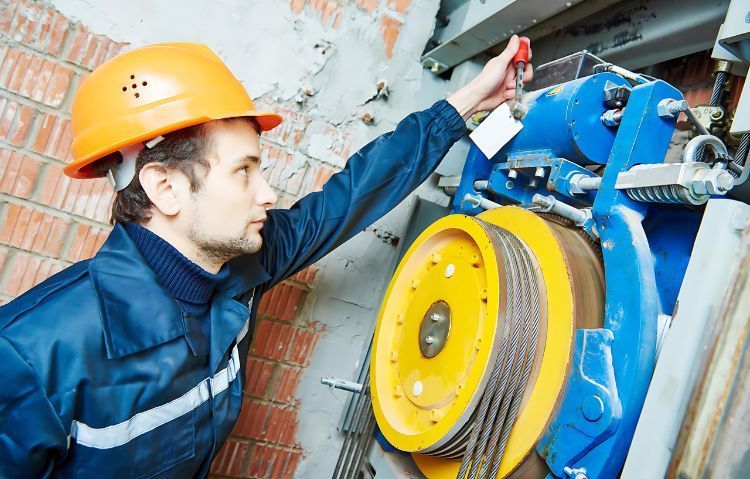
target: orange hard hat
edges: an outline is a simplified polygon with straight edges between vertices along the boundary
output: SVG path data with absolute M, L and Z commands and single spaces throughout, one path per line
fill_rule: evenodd
M 276 127 L 283 120 L 279 114 L 256 111 L 250 97 L 240 82 L 217 56 L 205 45 L 193 43 L 163 43 L 135 49 L 110 60 L 98 67 L 81 85 L 75 96 L 72 109 L 72 125 L 73 135 L 72 150 L 73 160 L 63 169 L 66 175 L 76 178 L 91 178 L 105 176 L 106 169 L 92 167 L 93 163 L 112 153 L 138 145 L 167 133 L 212 120 L 239 117 L 254 117 L 262 132 Z

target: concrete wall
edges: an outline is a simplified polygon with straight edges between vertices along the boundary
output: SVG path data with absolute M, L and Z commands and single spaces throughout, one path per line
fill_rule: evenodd
M 258 105 L 278 111 L 287 117 L 283 126 L 263 137 L 263 169 L 286 207 L 303 194 L 319 189 L 328 177 L 343 166 L 348 156 L 379 134 L 392 129 L 403 116 L 444 97 L 447 84 L 422 69 L 418 60 L 433 27 L 440 0 L 179 0 L 114 2 L 105 0 L 0 1 L 0 206 L 0 300 L 7 301 L 72 262 L 92 256 L 107 236 L 111 190 L 104 181 L 72 181 L 60 175 L 61 168 L 70 158 L 70 106 L 75 89 L 91 70 L 124 49 L 162 41 L 194 41 L 209 44 L 244 83 Z M 246 404 L 232 437 L 214 464 L 213 472 L 220 477 L 330 477 L 341 440 L 337 428 L 347 393 L 329 390 L 318 383 L 324 374 L 354 379 L 374 325 L 379 301 L 396 258 L 392 238 L 402 235 L 410 206 L 409 201 L 316 265 L 282 284 L 263 298 L 255 343 L 249 360 Z M 421 187 L 420 195 L 445 204 L 447 198 L 431 184 Z M 378 82 L 387 84 L 388 98 L 378 97 Z

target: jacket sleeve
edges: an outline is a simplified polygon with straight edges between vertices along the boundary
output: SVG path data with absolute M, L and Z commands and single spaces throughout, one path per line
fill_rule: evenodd
M 3 386 L 0 390 L 0 477 L 23 478 L 51 477 L 55 459 L 65 454 L 67 443 L 67 436 L 58 416 L 47 399 L 35 372 L 6 338 L 0 335 L 0 382 Z
M 381 135 L 349 158 L 345 168 L 330 178 L 321 191 L 304 197 L 287 210 L 276 209 L 268 211 L 268 220 L 261 232 L 264 242 L 261 252 L 261 263 L 271 276 L 269 287 L 313 263 L 383 216 L 397 205 L 432 173 L 449 149 L 465 132 L 465 123 L 453 106 L 443 99 L 427 110 L 410 114 L 398 124 L 394 131 Z

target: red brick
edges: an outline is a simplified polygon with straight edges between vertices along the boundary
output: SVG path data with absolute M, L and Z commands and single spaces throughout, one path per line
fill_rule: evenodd
M 31 60 L 27 71 L 26 71 L 19 89 L 19 94 L 25 97 L 30 98 L 32 94 L 34 85 L 35 85 L 39 77 L 39 73 L 44 63 L 44 58 L 35 55 Z
M 56 108 L 60 107 L 64 101 L 67 95 L 69 89 L 73 74 L 72 70 L 61 65 L 56 65 L 48 84 L 42 102 L 47 105 Z
M 13 121 L 16 112 L 18 108 L 18 104 L 14 102 L 8 100 L 4 98 L 0 98 L 0 111 L 3 115 L 0 115 L 0 136 L 6 137 L 10 131 Z
M 28 135 L 31 123 L 34 119 L 34 110 L 24 105 L 19 105 L 6 138 L 11 145 L 18 146 L 22 146 Z
M 309 286 L 313 284 L 317 273 L 317 267 L 314 265 L 312 265 L 307 268 L 295 274 L 291 279 L 299 282 Z
M 255 444 L 252 449 L 250 455 L 250 460 L 247 471 L 247 477 L 255 479 L 287 479 L 293 477 L 302 452 L 298 450 L 290 450 L 263 444 Z
M 244 470 L 245 459 L 248 455 L 248 451 L 251 446 L 247 443 L 238 441 L 234 439 L 228 439 L 225 443 L 219 453 L 213 461 L 211 468 L 211 473 L 237 477 L 241 477 Z
M 390 16 L 384 15 L 381 19 L 381 33 L 385 47 L 386 58 L 392 58 L 395 45 L 399 35 L 402 24 L 402 22 Z
M 74 262 L 79 261 L 93 257 L 109 232 L 100 228 L 91 227 L 86 225 L 78 224 L 74 233 L 73 239 L 65 259 Z
M 23 155 L 18 152 L 12 152 L 8 150 L 0 150 L 0 192 L 2 192 L 26 199 L 30 198 L 41 168 L 41 163 L 37 160 L 29 156 Z
M 5 248 L 0 248 L 0 271 L 3 271 L 3 269 L 7 260 L 8 254 L 9 254 L 8 250 L 4 249 Z
M 289 351 L 288 362 L 301 366 L 307 367 L 317 342 L 319 334 L 317 331 L 306 329 L 297 329 L 297 330 Z
M 388 0 L 389 7 L 400 13 L 405 13 L 413 0 Z
M 299 15 L 305 6 L 306 0 L 291 0 L 291 7 L 293 11 L 296 15 Z
M 61 218 L 16 204 L 9 204 L 5 211 L 5 217 L 0 234 L 0 242 L 14 246 L 18 248 L 55 257 L 59 255 L 70 219 Z
M 9 4 L 4 1 L 1 8 L 0 6 L 0 30 L 6 34 L 10 34 L 12 31 L 11 26 L 12 22 L 17 10 L 22 2 L 13 2 Z
M 291 446 L 295 445 L 295 438 L 298 424 L 297 417 L 297 410 L 292 408 L 277 406 L 270 406 L 263 439 L 273 443 Z
M 274 396 L 274 400 L 283 403 L 292 403 L 295 399 L 295 393 L 302 377 L 302 369 L 293 366 L 279 365 L 279 378 L 277 391 Z
M 48 44 L 47 53 L 54 56 L 60 56 L 66 33 L 69 31 L 70 25 L 66 17 L 56 12 L 48 37 Z
M 276 366 L 272 363 L 254 358 L 249 358 L 247 362 L 246 373 L 246 377 L 245 394 L 262 398 L 267 396 L 268 387 L 271 381 L 272 376 Z
M 33 100 L 41 103 L 44 98 L 46 90 L 55 69 L 55 64 L 51 61 L 44 59 L 40 68 L 39 73 L 29 98 Z
M 330 167 L 318 165 L 312 168 L 310 177 L 308 180 L 308 184 L 307 188 L 303 189 L 303 195 L 311 192 L 320 191 L 325 184 L 336 171 Z
M 259 313 L 289 322 L 293 320 L 303 298 L 302 290 L 296 287 L 286 283 L 281 283 L 273 288 L 264 295 L 259 306 Z
M 15 296 L 24 292 L 53 274 L 61 270 L 63 268 L 51 260 L 28 254 L 16 252 L 10 260 L 9 269 L 9 274 L 3 289 L 4 293 L 11 296 Z
M 247 438 L 262 440 L 265 436 L 265 432 L 266 422 L 269 411 L 269 405 L 261 402 L 246 399 L 243 404 L 240 414 L 232 432 L 232 434 Z
M 261 319 L 255 336 L 253 350 L 255 355 L 268 359 L 279 360 L 285 359 L 295 332 L 293 327 L 286 325 Z
M 2 66 L 0 68 L 0 88 L 7 89 L 14 72 L 15 72 L 15 68 L 21 54 L 19 50 L 11 47 L 5 54 Z
M 41 188 L 37 196 L 37 200 L 41 203 L 57 209 L 61 208 L 63 200 L 71 179 L 63 174 L 62 170 L 59 166 L 49 164 L 44 168 L 43 177 Z
M 88 29 L 84 26 L 80 24 L 76 27 L 67 59 L 72 62 L 78 64 L 87 44 L 89 37 Z
M 22 82 L 28 67 L 31 62 L 32 56 L 22 53 L 19 56 L 13 72 L 9 80 L 8 86 L 8 90 L 15 92 L 19 92 Z
M 357 4 L 366 11 L 371 14 L 374 13 L 378 6 L 379 2 L 379 0 L 357 0 Z

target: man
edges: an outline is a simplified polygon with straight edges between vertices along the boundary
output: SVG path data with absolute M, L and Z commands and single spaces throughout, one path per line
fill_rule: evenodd
M 259 297 L 272 286 L 311 264 L 389 211 L 430 175 L 450 146 L 464 134 L 464 119 L 476 111 L 491 109 L 514 96 L 514 70 L 510 64 L 519 44 L 514 36 L 504 52 L 490 61 L 476 78 L 445 101 L 405 118 L 394 131 L 377 138 L 349 159 L 346 167 L 328 181 L 321 192 L 309 194 L 288 210 L 270 209 L 277 197 L 259 171 L 259 134 L 280 124 L 280 116 L 256 111 L 241 84 L 208 48 L 194 44 L 160 44 L 133 50 L 102 65 L 80 87 L 73 106 L 74 160 L 64 169 L 75 178 L 109 177 L 117 191 L 113 209 L 114 230 L 95 258 L 75 264 L 0 309 L 0 477 L 206 477 L 212 460 L 229 434 L 240 411 L 247 351 Z

